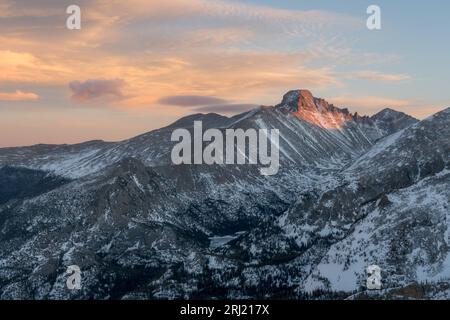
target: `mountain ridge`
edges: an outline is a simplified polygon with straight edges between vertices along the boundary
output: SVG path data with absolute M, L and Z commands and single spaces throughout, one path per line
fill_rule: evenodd
M 341 111 L 342 113 L 351 115 L 353 119 L 362 118 L 374 118 L 386 111 L 389 111 L 398 114 L 407 116 L 416 121 L 420 121 L 419 120 L 405 113 L 388 107 L 380 110 L 375 114 L 371 116 L 365 115 L 361 116 L 356 112 L 352 113 L 346 108 L 335 107 L 333 104 L 329 104 L 325 99 L 313 97 L 312 93 L 308 90 L 304 89 L 299 89 L 295 90 L 292 90 L 285 94 L 281 103 L 274 106 L 261 106 L 252 110 L 231 116 L 226 116 L 213 112 L 192 114 L 182 117 L 163 127 L 139 134 L 137 136 L 117 141 L 111 141 L 96 139 L 70 144 L 70 143 L 55 144 L 37 143 L 39 144 L 7 147 L 0 147 L 0 149 L 11 149 L 39 147 L 64 146 L 78 146 L 87 144 L 104 143 L 118 143 L 130 140 L 131 139 L 148 134 L 154 131 L 169 128 L 174 128 L 183 127 L 181 124 L 188 121 L 192 122 L 196 120 L 199 121 L 203 119 L 213 117 L 217 119 L 231 120 L 235 120 L 247 114 L 260 110 L 265 110 L 275 108 L 281 108 L 286 106 L 286 97 L 294 94 L 298 94 L 298 92 L 304 92 L 306 96 L 310 96 L 314 99 L 322 102 L 326 105 Z
M 369 118 L 350 114 L 345 111 L 330 105 L 323 99 L 314 98 L 310 92 L 305 90 L 290 91 L 284 97 L 282 101 L 292 103 L 292 97 L 296 97 L 296 106 L 301 101 L 306 100 L 298 93 L 303 93 L 310 102 L 307 108 L 312 109 L 311 101 L 317 101 L 331 109 L 334 115 L 340 115 L 345 114 L 349 121 L 344 123 L 340 120 L 332 123 L 340 123 L 340 127 L 327 127 L 311 121 L 310 117 L 305 117 L 289 110 L 285 115 L 286 106 L 282 104 L 272 107 L 263 107 L 230 117 L 226 117 L 216 114 L 195 114 L 184 117 L 165 127 L 145 133 L 129 139 L 117 142 L 103 142 L 98 140 L 72 145 L 38 145 L 30 147 L 6 148 L 0 148 L 0 166 L 12 164 L 22 166 L 27 168 L 48 171 L 70 178 L 77 177 L 92 173 L 114 163 L 125 157 L 136 157 L 141 159 L 149 166 L 170 164 L 170 152 L 171 148 L 170 137 L 172 130 L 179 128 L 185 128 L 191 130 L 195 120 L 203 121 L 203 129 L 214 128 L 242 127 L 258 129 L 265 127 L 279 127 L 282 137 L 282 150 L 287 151 L 281 155 L 291 163 L 306 162 L 312 162 L 313 153 L 319 156 L 314 149 L 319 148 L 324 155 L 321 157 L 352 157 L 362 152 L 376 140 L 417 121 L 411 117 L 396 123 L 397 115 L 404 117 L 401 113 L 396 113 L 386 120 L 380 120 L 377 124 Z M 317 141 L 312 138 L 311 131 L 318 137 Z M 357 146 L 354 151 L 351 146 Z
M 312 115 L 294 114 L 281 105 L 254 110 L 228 119 L 215 115 L 206 118 L 208 127 L 253 129 L 276 128 L 280 130 L 280 171 L 276 176 L 262 177 L 255 166 L 221 165 L 172 165 L 169 158 L 171 147 L 168 143 L 172 129 L 181 125 L 192 131 L 192 122 L 198 115 L 168 127 L 110 145 L 92 142 L 87 149 L 65 145 L 63 153 L 53 148 L 37 155 L 26 149 L 9 155 L 0 149 L 0 183 L 8 184 L 14 192 L 5 193 L 0 203 L 0 298 L 5 299 L 258 299 L 349 298 L 365 295 L 366 266 L 377 263 L 382 269 L 384 288 L 403 288 L 428 282 L 423 298 L 450 297 L 450 288 L 445 289 L 440 280 L 450 279 L 450 269 L 446 267 L 450 257 L 450 131 L 450 108 L 419 122 L 388 110 L 371 119 L 347 121 L 338 129 L 328 129 L 310 122 Z M 75 292 L 65 289 L 66 267 L 73 264 L 81 266 L 83 289 Z M 305 106 L 299 98 L 292 106 Z M 319 111 L 315 103 L 308 106 L 314 112 Z M 42 191 L 33 187 L 42 183 Z

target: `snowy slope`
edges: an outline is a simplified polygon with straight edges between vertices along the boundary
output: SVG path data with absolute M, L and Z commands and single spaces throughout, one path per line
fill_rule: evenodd
M 428 282 L 423 298 L 446 297 L 450 290 L 443 285 L 450 276 L 450 193 L 450 108 L 420 122 L 403 114 L 387 109 L 372 117 L 362 117 L 332 106 L 302 89 L 287 93 L 279 106 L 262 108 L 231 118 L 214 115 L 194 115 L 180 120 L 168 127 L 117 143 L 95 141 L 73 146 L 46 146 L 0 149 L 0 173 L 0 183 L 17 184 L 14 192 L 5 194 L 0 203 L 0 297 L 4 299 L 41 299 L 260 298 L 356 298 L 365 292 L 365 269 L 370 263 L 382 266 L 385 287 L 391 294 L 415 284 Z M 281 169 L 278 175 L 265 177 L 254 166 L 192 165 L 172 166 L 169 160 L 171 145 L 167 143 L 174 128 L 192 129 L 193 120 L 204 120 L 204 127 L 220 128 L 279 128 L 281 135 Z M 71 292 L 65 288 L 66 266 L 78 264 L 83 271 L 83 291 Z M 24 188 L 26 179 L 34 182 Z
M 306 291 L 324 289 L 350 292 L 363 286 L 367 277 L 365 269 L 368 265 L 376 264 L 383 268 L 386 287 L 393 288 L 419 282 L 434 282 L 450 279 L 450 267 L 448 260 L 450 249 L 449 227 L 450 191 L 450 109 L 446 109 L 434 116 L 381 140 L 348 168 L 341 173 L 340 186 L 323 190 L 313 200 L 303 197 L 292 207 L 281 221 L 284 229 L 300 243 L 307 244 L 326 238 L 332 243 L 300 288 Z

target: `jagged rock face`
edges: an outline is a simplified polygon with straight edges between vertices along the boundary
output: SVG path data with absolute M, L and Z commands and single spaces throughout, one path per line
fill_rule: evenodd
M 358 124 L 371 140 L 376 140 L 383 136 L 389 135 L 418 122 L 418 120 L 408 115 L 388 108 L 383 110 L 371 117 L 358 115 L 358 113 L 351 114 L 347 108 L 342 109 L 338 108 L 321 98 L 315 98 L 309 90 L 293 90 L 284 95 L 282 102 L 276 107 L 287 110 L 299 118 L 315 125 L 329 130 L 336 131 L 343 130 L 353 125 Z
M 365 286 L 365 268 L 372 263 L 382 266 L 386 288 L 405 286 L 405 294 L 411 291 L 410 283 L 427 281 L 436 284 L 419 295 L 428 298 L 449 296 L 449 289 L 438 282 L 450 278 L 449 258 L 450 108 L 422 122 L 387 109 L 372 117 L 361 117 L 330 105 L 305 90 L 289 92 L 279 106 L 259 109 L 231 118 L 214 115 L 194 115 L 180 120 L 170 126 L 118 143 L 93 142 L 72 146 L 46 146 L 0 149 L 0 181 L 15 182 L 16 191 L 3 193 L 0 199 L 0 297 L 4 299 L 71 299 L 248 298 L 304 298 L 308 292 L 322 289 L 317 298 L 357 298 L 365 293 L 353 294 Z M 193 120 L 202 120 L 205 128 L 276 128 L 280 130 L 280 173 L 266 178 L 253 166 L 190 165 L 174 166 L 170 163 L 170 134 L 175 127 L 192 130 Z M 78 264 L 82 271 L 82 290 L 70 291 L 65 287 L 67 265 Z M 327 128 L 326 123 L 338 124 L 338 119 L 345 119 L 342 127 Z M 15 164 L 29 169 L 9 167 Z M 28 180 L 32 182 L 26 188 L 23 182 Z M 311 123 L 321 117 L 319 124 Z
M 279 108 L 285 108 L 301 119 L 320 127 L 327 129 L 339 130 L 345 127 L 348 122 L 354 121 L 354 116 L 349 113 L 348 110 L 342 110 L 331 105 L 323 99 L 313 97 L 312 93 L 307 90 L 296 90 L 288 93 L 284 96 Z

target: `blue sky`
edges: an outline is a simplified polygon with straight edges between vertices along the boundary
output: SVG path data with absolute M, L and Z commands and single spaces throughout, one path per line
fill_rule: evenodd
M 450 105 L 450 79 L 448 63 L 450 24 L 450 2 L 441 0 L 417 1 L 377 1 L 355 0 L 336 1 L 266 0 L 130 0 L 125 3 L 118 0 L 77 0 L 82 12 L 82 30 L 70 31 L 65 28 L 66 8 L 73 0 L 5 0 L 0 3 L 0 42 L 0 147 L 40 143 L 72 143 L 92 139 L 119 140 L 165 125 L 184 115 L 207 110 L 228 115 L 262 104 L 275 105 L 288 90 L 300 88 L 307 89 L 335 104 L 363 114 L 372 114 L 387 106 L 423 118 Z M 371 31 L 366 28 L 367 7 L 373 4 L 381 6 L 382 30 Z

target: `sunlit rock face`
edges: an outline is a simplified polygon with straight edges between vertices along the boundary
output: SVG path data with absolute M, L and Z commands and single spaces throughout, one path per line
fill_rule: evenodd
M 340 109 L 329 103 L 325 100 L 320 98 L 315 98 L 309 90 L 295 90 L 289 92 L 283 97 L 283 101 L 278 107 L 287 109 L 301 119 L 318 126 L 327 129 L 340 129 L 344 127 L 347 122 L 352 121 L 359 117 L 357 114 L 353 115 L 346 109 Z

